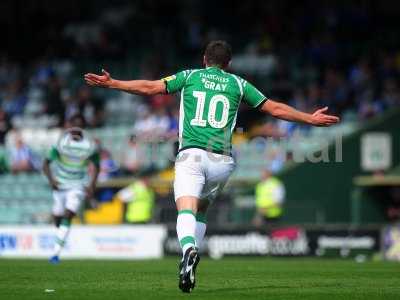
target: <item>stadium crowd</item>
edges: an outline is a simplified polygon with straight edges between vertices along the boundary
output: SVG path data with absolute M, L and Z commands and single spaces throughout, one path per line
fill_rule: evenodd
M 28 115 L 34 118 L 37 126 L 49 127 L 61 127 L 67 119 L 76 114 L 82 114 L 89 128 L 103 127 L 109 123 L 106 101 L 113 97 L 109 93 L 96 94 L 82 82 L 79 65 L 82 61 L 99 62 L 136 60 L 133 74 L 138 78 L 159 78 L 185 68 L 200 66 L 202 48 L 208 40 L 221 38 L 229 40 L 235 49 L 231 70 L 244 76 L 270 96 L 284 99 L 297 108 L 306 111 L 327 105 L 331 111 L 347 119 L 363 121 L 400 104 L 400 49 L 390 39 L 396 32 L 388 18 L 380 21 L 377 29 L 374 8 L 362 3 L 331 6 L 308 1 L 303 4 L 296 4 L 291 1 L 252 2 L 238 1 L 228 9 L 220 2 L 205 1 L 215 8 L 210 12 L 201 1 L 190 2 L 178 1 L 163 3 L 156 1 L 142 1 L 131 3 L 122 2 L 109 8 L 105 2 L 92 12 L 84 4 L 79 13 L 72 2 L 48 10 L 40 5 L 28 6 L 23 13 L 26 18 L 17 28 L 33 33 L 23 37 L 23 41 L 32 41 L 29 45 L 37 45 L 26 58 L 20 55 L 19 43 L 0 48 L 0 143 L 4 144 L 8 131 L 26 126 L 23 119 Z M 135 103 L 135 122 L 131 121 L 132 133 L 126 145 L 126 155 L 119 159 L 127 172 L 136 172 L 140 167 L 140 159 L 133 159 L 139 152 L 135 139 L 150 135 L 154 138 L 170 138 L 177 134 L 178 98 L 167 95 L 145 99 L 131 98 Z M 252 126 L 255 119 L 272 127 L 283 135 L 289 134 L 293 127 L 271 122 L 260 117 L 256 119 L 247 107 L 243 107 L 237 124 L 247 129 Z M 22 147 L 11 160 L 26 159 L 30 151 Z M 29 166 L 9 168 L 15 172 L 35 168 L 32 162 Z M 221 19 L 219 12 L 225 10 L 229 17 Z M 29 22 L 40 17 L 41 22 Z M 60 14 L 64 16 L 62 21 L 57 21 Z M 10 20 L 9 26 L 16 25 Z

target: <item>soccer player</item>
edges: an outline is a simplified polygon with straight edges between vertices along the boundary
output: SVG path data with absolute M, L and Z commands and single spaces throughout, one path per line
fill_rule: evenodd
M 93 141 L 87 137 L 82 129 L 73 125 L 81 123 L 79 116 L 75 116 L 70 121 L 70 127 L 62 135 L 57 144 L 51 148 L 43 164 L 43 171 L 46 176 L 53 191 L 53 196 L 54 202 L 52 211 L 55 224 L 57 228 L 57 237 L 53 254 L 49 261 L 52 263 L 58 263 L 60 254 L 67 239 L 70 229 L 72 218 L 76 215 L 80 208 L 84 199 L 92 199 L 99 171 L 99 154 Z M 94 170 L 90 180 L 88 174 L 88 165 L 92 164 Z
M 316 126 L 330 126 L 340 121 L 338 117 L 326 114 L 328 108 L 317 109 L 313 114 L 301 112 L 287 105 L 268 98 L 250 83 L 236 75 L 226 71 L 231 61 L 231 47 L 224 41 L 212 41 L 207 45 L 204 55 L 203 61 L 205 69 L 186 70 L 160 80 L 151 81 L 147 80 L 120 81 L 112 78 L 109 73 L 103 70 L 101 75 L 89 73 L 84 76 L 88 85 L 120 90 L 139 95 L 146 95 L 167 94 L 180 92 L 179 151 L 175 165 L 174 195 L 178 212 L 176 229 L 183 255 L 180 265 L 179 280 L 179 287 L 184 292 L 191 292 L 195 285 L 195 272 L 199 259 L 198 248 L 204 237 L 206 229 L 206 221 L 205 214 L 210 203 L 221 191 L 235 167 L 235 162 L 231 155 L 231 138 L 241 100 L 253 107 L 280 119 L 308 124 Z

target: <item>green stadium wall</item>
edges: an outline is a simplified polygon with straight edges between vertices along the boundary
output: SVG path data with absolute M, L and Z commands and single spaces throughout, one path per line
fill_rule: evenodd
M 338 223 L 350 223 L 351 219 L 352 192 L 354 192 L 353 177 L 360 175 L 366 175 L 371 174 L 361 171 L 361 136 L 368 132 L 385 132 L 392 135 L 392 167 L 397 166 L 400 162 L 400 109 L 389 112 L 366 123 L 356 132 L 342 139 L 342 162 L 335 162 L 335 143 L 330 144 L 328 150 L 330 162 L 310 163 L 312 162 L 295 163 L 283 171 L 280 175 L 284 182 L 287 190 L 285 206 L 285 214 L 282 221 L 286 223 L 311 223 L 315 224 Z M 379 223 L 384 221 L 382 203 L 370 197 L 369 193 L 364 191 L 362 197 L 361 224 L 372 223 Z

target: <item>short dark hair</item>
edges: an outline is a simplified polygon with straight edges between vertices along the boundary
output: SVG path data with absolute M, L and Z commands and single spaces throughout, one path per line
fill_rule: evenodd
M 218 40 L 216 41 L 211 41 L 207 46 L 205 50 L 205 54 L 204 55 L 206 64 L 210 66 L 212 65 L 216 65 L 223 68 L 227 66 L 229 63 L 231 59 L 232 55 L 232 51 L 231 47 L 226 41 Z
M 70 127 L 86 128 L 86 121 L 83 115 L 79 113 L 76 113 L 69 117 L 69 118 L 67 121 Z

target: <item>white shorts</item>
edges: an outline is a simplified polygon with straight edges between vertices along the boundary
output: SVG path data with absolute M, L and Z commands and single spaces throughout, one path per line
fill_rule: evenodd
M 85 192 L 81 189 L 75 188 L 77 189 L 71 189 L 59 190 L 53 191 L 53 199 L 54 201 L 52 211 L 53 215 L 58 216 L 64 216 L 66 209 L 76 214 L 79 211 L 81 204 L 85 197 Z
M 186 196 L 191 196 L 212 201 L 222 190 L 235 167 L 235 160 L 230 156 L 212 153 L 198 148 L 190 148 L 182 151 L 178 154 L 175 164 L 175 175 L 174 186 L 175 202 L 179 197 Z

